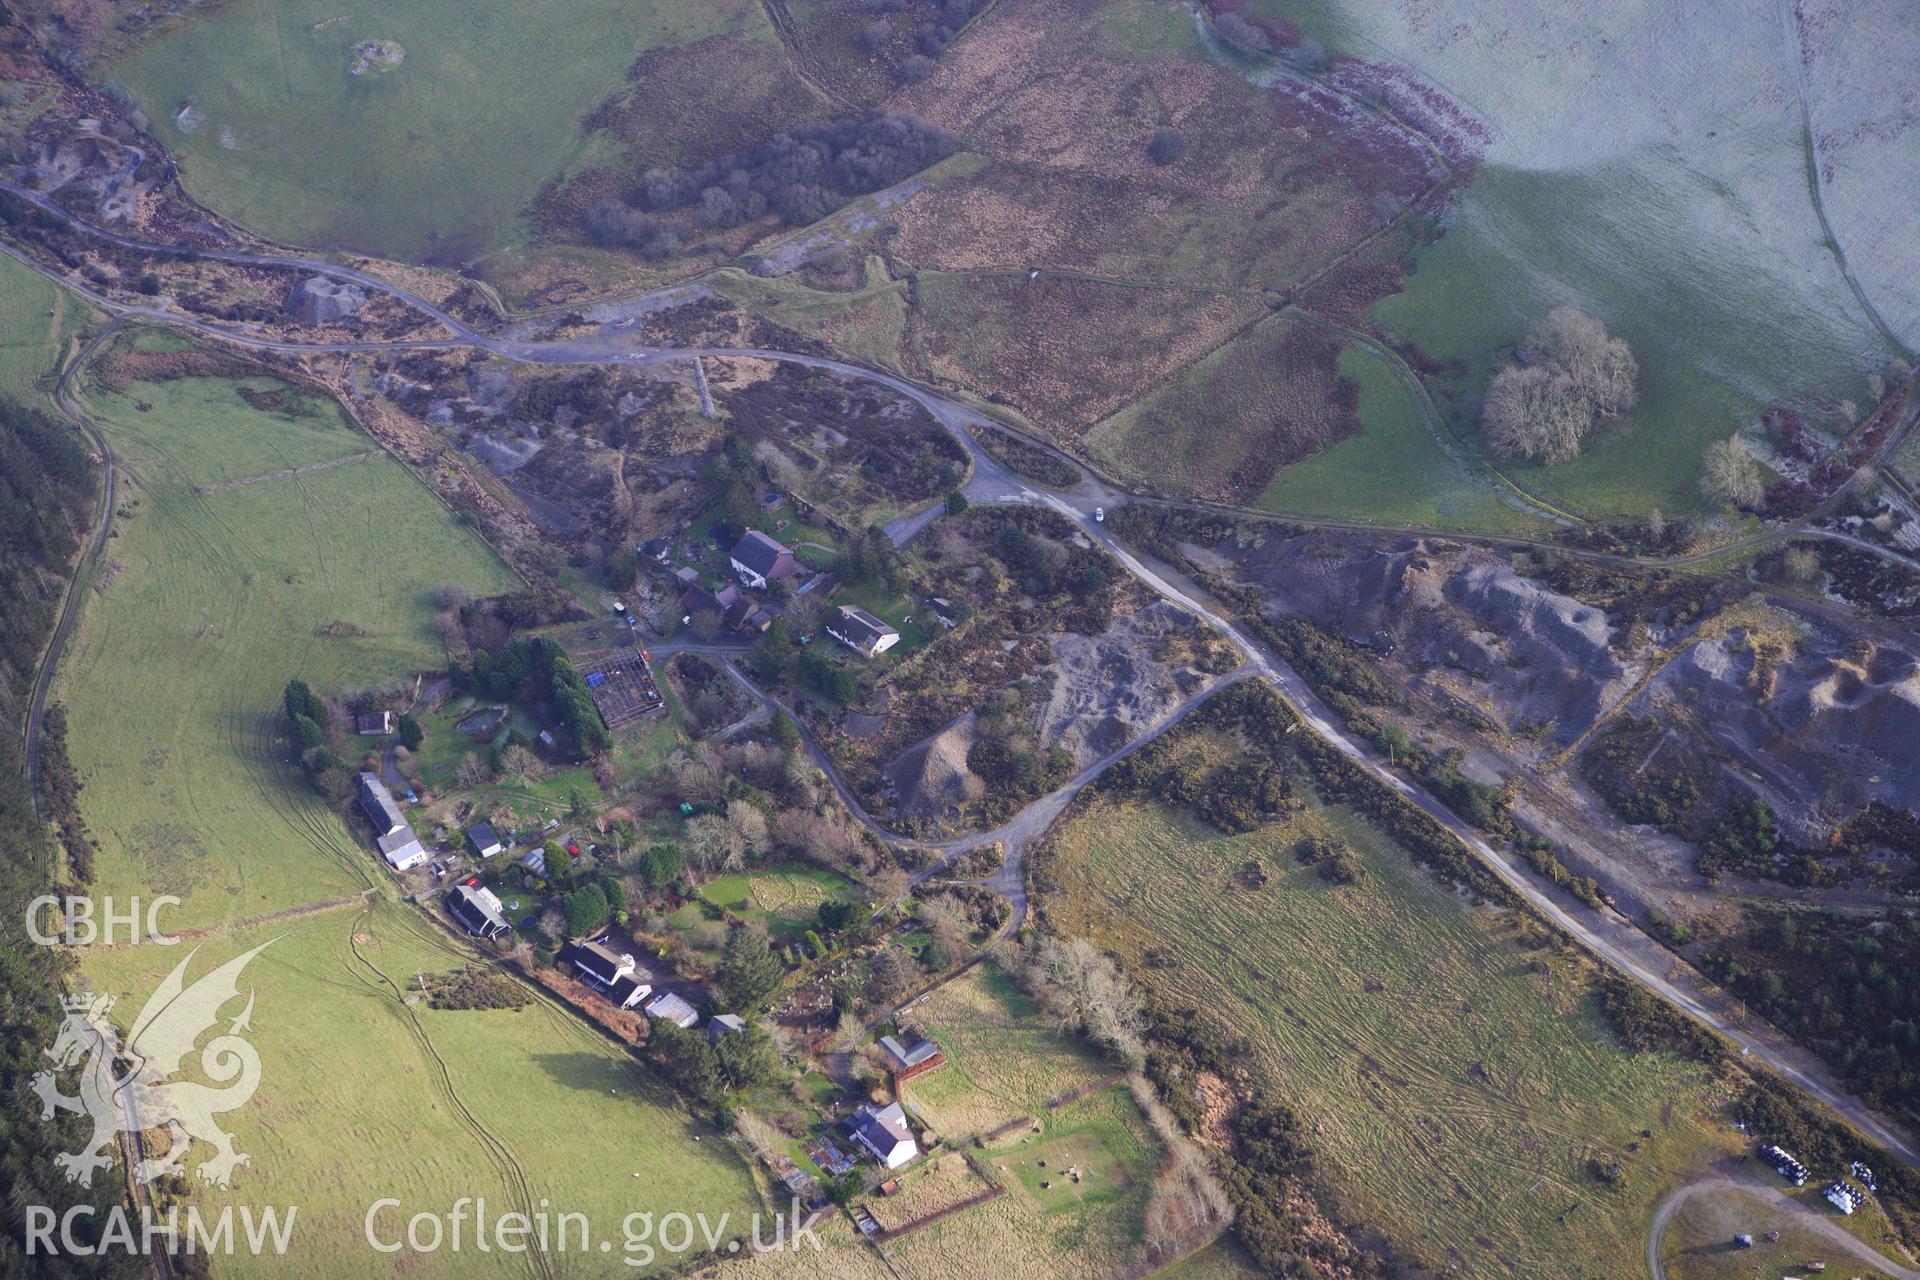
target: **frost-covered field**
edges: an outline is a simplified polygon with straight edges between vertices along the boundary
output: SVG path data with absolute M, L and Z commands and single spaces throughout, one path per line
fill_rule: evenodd
M 1866 298 L 1909 348 L 1920 343 L 1920 249 L 1913 246 L 1911 192 L 1920 188 L 1919 10 L 1906 0 L 1804 0 L 1805 14 L 1790 14 L 1787 0 L 1620 0 L 1514 0 L 1496 7 L 1469 0 L 1250 0 L 1246 12 L 1291 20 L 1333 50 L 1378 64 L 1383 79 L 1430 85 L 1481 127 L 1479 174 L 1457 203 L 1449 233 L 1423 260 L 1404 294 L 1380 304 L 1375 316 L 1435 355 L 1482 365 L 1538 312 L 1564 301 L 1591 311 L 1631 342 L 1643 365 L 1642 410 L 1612 442 L 1597 439 L 1587 458 L 1539 478 L 1539 487 L 1600 511 L 1692 504 L 1694 466 L 1702 444 L 1739 426 L 1767 401 L 1805 392 L 1860 399 L 1864 374 L 1897 354 L 1847 280 L 1827 239 L 1808 179 L 1806 119 L 1813 119 L 1828 219 Z M 1803 113 L 1800 50 L 1805 49 L 1808 113 Z
M 1326 9 L 1335 45 L 1362 57 L 1404 64 L 1488 127 L 1488 165 L 1570 177 L 1588 185 L 1596 227 L 1618 237 L 1621 262 L 1686 260 L 1704 280 L 1724 280 L 1730 307 L 1777 293 L 1800 303 L 1802 325 L 1874 348 L 1868 325 L 1826 246 L 1809 194 L 1793 32 L 1780 5 L 1749 0 L 1704 0 L 1679 7 L 1661 0 L 1599 4 L 1584 0 L 1520 0 L 1494 7 L 1463 0 L 1312 0 Z M 1814 33 L 1808 76 L 1838 236 L 1890 237 L 1920 174 L 1920 144 L 1910 127 L 1916 92 L 1912 68 L 1920 13 L 1902 0 L 1829 1 L 1830 14 L 1798 24 Z M 1907 181 L 1872 179 L 1901 168 Z M 1548 278 L 1558 274 L 1552 264 L 1534 264 Z
M 1803 52 L 1810 117 L 1820 159 L 1820 171 L 1827 216 L 1869 301 L 1907 347 L 1920 347 L 1920 242 L 1913 193 L 1920 190 L 1920 48 L 1920 9 L 1909 3 L 1861 3 L 1856 0 L 1802 0 L 1797 6 L 1797 34 Z

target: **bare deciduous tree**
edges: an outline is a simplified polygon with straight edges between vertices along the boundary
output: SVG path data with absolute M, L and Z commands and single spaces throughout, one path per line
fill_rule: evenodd
M 772 838 L 780 845 L 819 865 L 858 874 L 866 860 L 859 836 L 832 812 L 821 814 L 799 809 L 786 809 L 778 814 L 772 826 Z
M 910 876 L 888 857 L 865 873 L 864 878 L 877 903 L 886 903 L 894 901 L 904 896 L 910 886 Z
M 698 868 L 709 873 L 737 868 L 742 862 L 746 846 L 744 840 L 727 818 L 710 814 L 703 814 L 690 819 L 687 824 L 685 844 L 690 861 Z
M 746 854 L 757 855 L 765 849 L 768 839 L 768 824 L 764 813 L 752 804 L 742 800 L 732 800 L 727 807 L 727 821 L 739 838 Z
M 1811 582 L 1818 576 L 1821 570 L 1821 563 L 1817 552 L 1810 547 L 1796 546 L 1787 551 L 1783 557 L 1782 564 L 1783 571 L 1788 578 L 1797 582 Z
M 703 752 L 693 754 L 681 754 L 673 761 L 676 788 L 686 797 L 696 802 L 717 803 L 722 795 L 721 778 L 713 759 Z
M 463 755 L 456 768 L 456 781 L 463 789 L 478 786 L 487 780 L 488 773 L 486 764 L 477 753 L 468 752 Z
M 1533 458 L 1553 466 L 1578 455 L 1581 439 L 1593 421 L 1591 411 L 1571 378 L 1542 366 L 1506 366 L 1495 375 L 1483 404 L 1483 423 L 1490 445 L 1503 456 Z
M 529 748 L 516 744 L 511 744 L 503 749 L 500 754 L 499 772 L 501 777 L 522 780 L 536 779 L 542 775 L 543 767 L 537 756 Z
M 1493 448 L 1504 455 L 1537 459 L 1551 465 L 1577 456 L 1583 439 L 1598 422 L 1632 410 L 1636 397 L 1637 363 L 1624 340 L 1609 336 L 1601 322 L 1571 307 L 1559 307 L 1532 323 L 1522 348 L 1527 363 L 1502 367 L 1491 382 L 1483 407 L 1483 423 Z
M 943 969 L 957 963 L 969 953 L 970 924 L 963 910 L 949 897 L 937 897 L 923 902 L 918 915 L 930 932 L 930 949 L 936 953 L 932 968 Z
M 1189 1139 L 1144 1076 L 1135 1071 L 1128 1082 L 1136 1102 L 1169 1153 L 1156 1177 L 1143 1220 L 1143 1241 L 1151 1261 L 1163 1263 L 1185 1255 L 1213 1240 L 1231 1223 L 1234 1213 L 1230 1198 L 1212 1174 L 1206 1155 Z
M 733 1112 L 736 1135 L 744 1146 L 758 1158 L 765 1160 L 784 1145 L 782 1136 L 773 1126 L 745 1107 Z
M 1703 454 L 1702 488 L 1711 498 L 1738 506 L 1751 506 L 1759 500 L 1763 490 L 1761 472 L 1737 434 L 1708 445 Z
M 1066 1026 L 1075 1026 L 1137 1068 L 1146 1060 L 1140 1005 L 1123 973 L 1085 939 L 1059 941 L 1044 937 L 1033 949 L 1026 968 L 1026 979 L 1040 1005 Z

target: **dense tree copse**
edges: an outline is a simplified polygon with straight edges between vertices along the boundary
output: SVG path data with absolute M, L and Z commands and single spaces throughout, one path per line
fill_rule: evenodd
M 599 756 L 611 748 L 612 739 L 584 681 L 561 646 L 549 637 L 522 637 L 510 641 L 497 656 L 478 649 L 464 677 L 469 686 L 496 700 L 506 701 L 518 696 L 548 699 L 567 725 L 582 755 Z
M 1871 1101 L 1896 1110 L 1920 1104 L 1920 925 L 1898 911 L 1871 919 L 1800 910 L 1753 911 L 1725 947 L 1702 958 L 1703 969 L 1751 1004 L 1755 1011 L 1819 1052 Z
M 1636 397 L 1637 363 L 1623 339 L 1609 336 L 1599 321 L 1571 307 L 1558 307 L 1533 323 L 1521 347 L 1525 362 L 1504 367 L 1496 373 L 1483 402 L 1482 420 L 1490 445 L 1502 455 L 1536 459 L 1550 466 L 1578 455 L 1582 441 L 1598 422 L 1632 410 Z
M 563 901 L 569 935 L 576 938 L 588 935 L 606 923 L 611 909 L 605 892 L 597 882 L 566 895 Z
M 773 954 L 765 936 L 756 929 L 748 926 L 736 926 L 729 931 L 716 976 L 718 990 L 727 1008 L 737 1011 L 756 1009 L 778 988 L 785 974 L 785 968 Z
M 656 890 L 668 888 L 678 881 L 684 870 L 684 858 L 680 851 L 672 845 L 658 844 L 649 848 L 642 856 L 640 863 L 640 873 L 647 886 Z
M 890 186 L 951 155 L 960 145 L 951 134 L 914 116 L 896 113 L 871 113 L 862 117 L 798 125 L 755 148 L 727 155 L 694 169 L 658 167 L 647 170 L 620 200 L 600 202 L 588 214 L 588 230 L 597 242 L 638 248 L 654 258 L 677 253 L 688 215 L 696 228 L 718 230 L 772 216 L 794 226 L 815 222 L 854 197 Z
M 713 1055 L 720 1072 L 730 1087 L 740 1089 L 770 1082 L 779 1075 L 781 1064 L 780 1057 L 769 1033 L 757 1023 L 750 1022 L 743 1028 L 729 1032 L 713 1042 Z

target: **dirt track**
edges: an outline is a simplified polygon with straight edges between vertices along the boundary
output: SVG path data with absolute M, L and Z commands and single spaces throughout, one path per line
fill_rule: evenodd
M 1672 1217 L 1688 1201 L 1704 1194 L 1726 1191 L 1737 1191 L 1766 1201 L 1793 1214 L 1802 1226 L 1899 1280 L 1920 1280 L 1920 1271 L 1896 1263 L 1874 1250 L 1847 1231 L 1833 1216 L 1809 1210 L 1776 1187 L 1760 1183 L 1718 1177 L 1681 1186 L 1660 1203 L 1649 1229 L 1646 1254 L 1647 1271 L 1653 1280 L 1666 1280 L 1666 1274 L 1659 1255 L 1661 1242 Z

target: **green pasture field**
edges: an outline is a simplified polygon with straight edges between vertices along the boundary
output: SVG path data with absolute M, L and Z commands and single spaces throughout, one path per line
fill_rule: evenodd
M 940 1045 L 948 1063 L 905 1084 L 904 1097 L 919 1119 L 935 1131 L 955 1138 L 992 1132 L 1024 1116 L 1045 1124 L 1049 1102 L 1105 1081 L 1120 1069 L 1076 1038 L 1061 1034 L 1035 1003 L 1019 992 L 998 966 L 981 965 L 938 989 L 915 1007 L 913 1016 Z
M 1388 358 L 1357 342 L 1341 352 L 1340 372 L 1358 382 L 1361 432 L 1281 471 L 1254 504 L 1260 509 L 1290 515 L 1493 532 L 1541 531 L 1545 524 L 1499 499 L 1496 481 L 1469 473 L 1462 450 L 1435 437 L 1446 428 L 1430 420 L 1425 403 L 1406 384 Z
M 200 492 L 196 489 L 374 449 L 327 401 L 313 400 L 311 418 L 262 413 L 239 398 L 234 380 L 197 378 L 131 386 L 121 396 L 90 389 L 87 406 L 122 462 L 120 505 L 134 514 L 117 522 L 102 574 L 62 666 L 59 695 L 70 709 L 72 754 L 87 782 L 82 808 L 99 847 L 95 888 L 100 894 L 175 893 L 184 899 L 173 920 L 180 929 L 216 924 L 350 893 L 384 878 L 373 851 L 310 790 L 292 760 L 279 703 L 284 682 L 298 675 L 323 692 L 373 684 L 445 662 L 432 628 L 432 585 L 451 578 L 479 595 L 509 589 L 516 581 L 508 568 L 388 455 L 297 476 Z M 338 620 L 365 632 L 340 639 L 317 633 Z
M 45 407 L 41 381 L 56 367 L 70 338 L 80 329 L 82 304 L 33 270 L 10 258 L 0 258 L 0 392 Z
M 582 127 L 582 117 L 626 84 L 624 73 L 642 52 L 764 22 L 758 6 L 735 0 L 682 4 L 659 0 L 593 0 L 561 6 L 514 0 L 478 7 L 453 0 L 417 0 L 400 6 L 355 0 L 238 0 L 166 25 L 100 71 L 130 89 L 181 162 L 187 186 L 210 206 L 257 232 L 288 243 L 339 247 L 410 259 L 464 260 L 513 243 L 525 235 L 523 210 L 548 181 L 591 164 L 602 149 Z M 397 68 L 350 76 L 353 45 L 370 40 L 397 41 L 405 55 Z
M 1715 1121 L 1721 1099 L 1705 1070 L 1662 1053 L 1630 1054 L 1602 1024 L 1583 973 L 1542 944 L 1539 929 L 1508 914 L 1477 908 L 1435 881 L 1344 809 L 1315 809 L 1247 835 L 1231 838 L 1156 805 L 1104 800 L 1062 829 L 1050 917 L 1055 926 L 1120 954 L 1134 974 L 1172 1007 L 1193 1008 L 1250 1046 L 1244 1062 L 1259 1090 L 1293 1108 L 1315 1154 L 1316 1176 L 1338 1201 L 1338 1217 L 1380 1229 L 1411 1262 L 1473 1274 L 1576 1278 L 1617 1275 L 1619 1260 L 1641 1256 L 1653 1205 L 1710 1154 L 1735 1148 L 1735 1132 Z M 1290 849 L 1309 830 L 1336 834 L 1353 845 L 1364 875 L 1356 884 L 1335 887 L 1296 863 Z M 1257 856 L 1272 879 L 1257 892 L 1235 887 L 1235 872 Z M 1608 1189 L 1588 1171 L 1595 1158 L 1623 1163 L 1626 1185 Z
M 1589 311 L 1630 344 L 1641 367 L 1639 408 L 1594 436 L 1578 461 L 1556 467 L 1513 466 L 1512 478 L 1541 497 L 1593 517 L 1701 514 L 1709 506 L 1698 488 L 1702 448 L 1744 426 L 1772 400 L 1812 397 L 1864 399 L 1864 375 L 1892 355 L 1839 271 L 1829 234 L 1852 235 L 1850 262 L 1872 281 L 1859 210 L 1824 225 L 1808 192 L 1808 144 L 1792 59 L 1782 59 L 1780 25 L 1759 9 L 1726 23 L 1696 15 L 1662 26 L 1657 49 L 1644 43 L 1646 14 L 1624 6 L 1587 12 L 1579 39 L 1564 39 L 1571 10 L 1525 18 L 1440 0 L 1419 13 L 1344 0 L 1249 0 L 1247 14 L 1290 22 L 1337 53 L 1398 67 L 1482 127 L 1480 164 L 1456 201 L 1443 238 L 1420 250 L 1403 292 L 1376 303 L 1368 318 L 1435 358 L 1464 362 L 1464 372 L 1435 380 L 1455 427 L 1478 443 L 1472 417 L 1489 373 L 1533 317 L 1564 303 Z M 1432 30 L 1459 31 L 1458 40 L 1433 41 Z
M 190 349 L 193 345 L 192 340 L 183 334 L 169 329 L 152 327 L 139 329 L 130 334 L 130 344 L 134 350 L 151 353 L 177 352 Z
M 1764 310 L 1744 316 L 1728 315 L 1718 300 L 1699 297 L 1696 286 L 1649 287 L 1643 277 L 1621 273 L 1585 239 L 1594 230 L 1579 216 L 1589 200 L 1602 198 L 1575 176 L 1525 174 L 1488 166 L 1469 188 L 1459 223 L 1424 254 L 1404 292 L 1377 303 L 1370 316 L 1436 359 L 1465 361 L 1466 373 L 1434 382 L 1456 433 L 1473 453 L 1485 457 L 1472 407 L 1507 345 L 1519 340 L 1531 318 L 1566 300 L 1535 275 L 1534 263 L 1553 262 L 1579 277 L 1583 306 L 1629 343 L 1640 365 L 1639 404 L 1634 413 L 1595 429 L 1577 459 L 1557 467 L 1499 459 L 1502 470 L 1527 491 L 1586 516 L 1699 514 L 1709 506 L 1699 487 L 1701 450 L 1749 421 L 1774 396 L 1816 389 L 1855 394 L 1850 357 L 1834 345 L 1780 341 Z
M 1163 1151 L 1124 1083 L 1108 1083 L 1118 1068 L 1076 1038 L 1061 1031 L 995 967 L 984 964 L 938 989 L 915 1007 L 914 1016 L 942 1046 L 947 1064 L 904 1085 L 904 1103 L 929 1132 L 957 1145 L 1020 1120 L 1014 1128 L 975 1153 L 1010 1193 L 889 1243 L 906 1275 L 1096 1276 L 1116 1274 L 1139 1241 L 1142 1212 Z M 1077 1185 L 1039 1169 L 1041 1158 L 1094 1169 L 1091 1178 Z M 1048 1104 L 1086 1091 L 1055 1109 Z
M 1230 1234 L 1194 1253 L 1156 1274 L 1156 1280 L 1252 1280 L 1265 1274 Z
M 490 1215 L 517 1211 L 581 1212 L 618 1247 L 621 1219 L 635 1211 L 731 1213 L 737 1220 L 760 1204 L 753 1176 L 736 1149 L 691 1115 L 625 1051 L 543 997 L 519 1010 L 432 1010 L 416 989 L 418 974 L 444 972 L 468 962 L 471 953 L 410 905 L 383 893 L 375 901 L 206 938 L 189 964 L 189 981 L 252 946 L 271 941 L 242 974 L 242 991 L 254 994 L 248 1039 L 261 1058 L 260 1086 L 253 1100 L 221 1117 L 250 1161 L 225 1192 L 194 1182 L 189 1201 L 207 1214 L 229 1204 L 296 1206 L 294 1240 L 286 1256 L 222 1258 L 221 1275 L 311 1276 L 317 1263 L 328 1276 L 463 1276 L 475 1273 L 471 1238 L 462 1252 L 380 1254 L 366 1243 L 364 1223 L 374 1201 L 388 1196 L 402 1202 L 375 1219 L 383 1240 L 399 1238 L 415 1212 L 446 1213 L 460 1196 L 486 1197 Z M 190 948 L 141 946 L 91 954 L 83 969 L 96 989 L 121 995 L 114 1015 L 129 1023 L 158 982 Z M 547 1255 L 554 1276 L 606 1275 L 606 1256 L 575 1248 Z M 529 1259 L 495 1256 L 489 1274 L 538 1275 Z
M 995 1162 L 1007 1168 L 1020 1188 L 1042 1212 L 1050 1215 L 1082 1204 L 1124 1196 L 1134 1185 L 1125 1161 L 1107 1146 L 1097 1125 L 1060 1134 L 1015 1151 L 995 1151 Z M 1071 1174 L 1080 1174 L 1077 1182 Z

